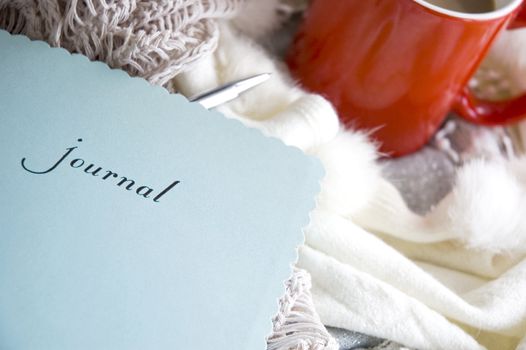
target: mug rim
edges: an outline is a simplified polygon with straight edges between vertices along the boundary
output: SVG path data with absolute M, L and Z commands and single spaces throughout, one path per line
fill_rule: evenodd
M 466 19 L 483 21 L 496 19 L 504 17 L 510 14 L 522 4 L 523 0 L 514 0 L 509 3 L 501 8 L 490 12 L 480 13 L 469 13 L 451 10 L 430 3 L 426 0 L 412 0 L 416 3 L 422 6 L 439 13 L 450 17 L 462 19 Z

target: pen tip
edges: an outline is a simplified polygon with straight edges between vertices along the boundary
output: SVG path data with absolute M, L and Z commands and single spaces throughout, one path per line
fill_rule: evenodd
M 239 82 L 247 89 L 256 86 L 266 81 L 270 78 L 271 74 L 272 73 L 265 72 L 267 73 L 261 73 L 245 79 Z

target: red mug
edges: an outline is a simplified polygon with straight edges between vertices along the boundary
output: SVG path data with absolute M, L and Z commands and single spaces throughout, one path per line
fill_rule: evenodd
M 308 89 L 323 95 L 333 103 L 344 125 L 365 129 L 380 143 L 380 151 L 391 156 L 400 156 L 417 150 L 427 142 L 441 125 L 450 110 L 473 122 L 488 125 L 497 125 L 514 122 L 526 115 L 526 95 L 507 101 L 494 102 L 477 99 L 467 88 L 468 82 L 499 33 L 508 27 L 526 26 L 526 10 L 519 13 L 523 0 L 497 0 L 494 10 L 484 13 L 469 13 L 456 11 L 435 5 L 425 0 L 314 0 L 311 5 L 287 56 L 287 62 L 292 74 Z

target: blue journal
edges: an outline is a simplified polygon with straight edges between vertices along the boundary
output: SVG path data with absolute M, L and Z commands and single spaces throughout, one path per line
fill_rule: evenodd
M 284 292 L 283 282 L 291 273 L 290 265 L 296 260 L 296 246 L 302 242 L 302 227 L 308 223 L 308 213 L 314 206 L 323 171 L 319 163 L 301 152 L 193 103 L 105 65 L 45 44 L 0 30 L 0 350 L 141 349 L 265 349 L 265 338 L 271 332 L 271 319 L 277 311 L 277 300 Z

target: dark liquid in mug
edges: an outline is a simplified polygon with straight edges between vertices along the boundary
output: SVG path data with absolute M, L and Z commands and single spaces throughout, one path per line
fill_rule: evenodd
M 467 13 L 481 13 L 490 12 L 496 10 L 495 0 L 428 0 L 426 1 L 432 4 L 449 10 Z

